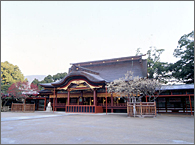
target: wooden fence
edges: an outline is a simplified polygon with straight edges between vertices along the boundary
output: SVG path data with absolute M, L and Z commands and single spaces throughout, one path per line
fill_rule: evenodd
M 138 102 L 134 103 L 130 102 L 127 102 L 127 112 L 128 116 L 142 116 L 140 117 L 144 116 L 142 117 L 147 116 L 154 116 L 152 117 L 156 116 L 156 102 Z M 135 112 L 134 109 L 134 104 L 135 106 Z
M 24 104 L 26 105 L 19 103 L 12 103 L 11 110 L 11 111 L 16 112 L 25 112 L 23 111 L 34 112 L 35 110 L 35 104 Z
M 83 113 L 103 113 L 103 109 L 102 106 L 87 105 L 68 105 L 67 104 L 66 109 L 67 114 L 68 112 Z

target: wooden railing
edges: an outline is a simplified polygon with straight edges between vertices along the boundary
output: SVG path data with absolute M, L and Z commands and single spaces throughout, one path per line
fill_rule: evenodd
M 55 103 L 55 106 L 66 106 L 66 103 Z M 76 103 L 70 103 L 70 105 L 79 105 Z M 53 106 L 53 103 L 51 103 L 51 106 Z
M 116 104 L 118 103 L 113 103 L 113 106 L 127 106 L 127 103 L 120 103 Z M 100 106 L 104 106 L 105 108 L 106 104 L 106 103 L 102 104 L 104 103 L 99 103 L 96 105 Z M 107 107 L 108 106 L 111 106 L 111 103 L 107 103 Z
M 35 104 L 24 104 L 26 105 L 19 103 L 12 103 L 11 110 L 11 111 L 15 112 L 14 111 L 20 112 L 27 111 L 33 111 L 34 113 L 35 109 Z
M 35 111 L 35 104 L 25 104 L 25 110 L 23 111 Z
M 66 109 L 67 114 L 68 112 L 81 113 L 103 113 L 103 109 L 102 106 L 98 106 L 88 105 L 68 105 L 67 104 Z
M 127 114 L 130 116 L 142 116 L 140 117 L 145 116 L 156 116 L 156 102 L 135 102 L 137 103 L 128 102 L 127 105 Z M 135 106 L 135 113 L 134 110 L 134 104 Z

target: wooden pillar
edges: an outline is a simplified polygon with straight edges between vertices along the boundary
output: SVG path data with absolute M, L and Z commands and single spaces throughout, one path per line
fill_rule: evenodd
M 166 96 L 165 100 L 165 104 L 166 114 L 167 112 L 167 102 L 168 98 Z
M 111 107 L 113 107 L 113 94 L 111 94 Z M 113 113 L 113 108 L 111 108 L 111 113 Z
M 44 112 L 46 109 L 46 99 L 45 97 L 44 104 Z
M 181 99 L 183 107 L 183 112 L 185 112 L 185 97 L 182 98 L 181 96 Z
M 53 111 L 54 113 L 55 105 L 55 89 L 54 87 L 54 91 L 53 104 Z
M 56 90 L 55 102 L 56 106 L 57 104 L 57 92 Z
M 56 93 L 55 100 L 55 104 L 57 107 L 57 90 Z M 56 106 L 55 108 L 55 112 L 57 110 Z
M 84 101 L 83 92 L 81 89 L 81 93 L 82 103 L 81 101 L 80 105 L 84 105 Z
M 68 94 L 67 105 L 70 105 L 70 91 L 68 89 Z
M 187 113 L 187 104 L 186 99 L 188 98 L 185 98 L 185 103 L 186 111 Z
M 97 106 L 97 100 L 96 89 L 94 89 L 94 96 L 93 94 L 94 99 L 93 97 L 94 103 L 93 102 L 94 106 Z
M 39 100 L 37 100 L 37 110 L 38 112 L 39 104 Z
M 190 107 L 191 111 L 191 115 L 194 115 L 192 113 L 192 109 L 191 98 L 189 94 L 189 97 Z
M 154 101 L 155 113 L 155 118 L 156 116 L 156 101 Z
M 146 103 L 147 101 L 147 95 L 146 97 Z
M 141 112 L 141 118 L 142 116 L 142 102 L 140 102 L 140 104 L 141 110 L 140 108 Z
M 107 86 L 106 88 L 106 116 L 107 114 Z

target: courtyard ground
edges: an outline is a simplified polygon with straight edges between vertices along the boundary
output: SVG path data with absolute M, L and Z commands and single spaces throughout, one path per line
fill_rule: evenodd
M 109 113 L 106 115 L 105 113 L 95 114 L 77 114 L 61 112 L 52 112 L 36 111 L 32 113 L 1 112 L 1 144 L 154 144 L 194 144 L 194 116 L 186 115 L 179 115 L 159 114 L 154 118 L 150 118 L 128 117 L 126 113 L 119 113 L 117 114 Z

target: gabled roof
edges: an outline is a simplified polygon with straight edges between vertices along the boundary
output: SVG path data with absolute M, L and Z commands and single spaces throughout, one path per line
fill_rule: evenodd
M 99 73 L 99 76 L 105 80 L 107 81 L 105 82 L 111 82 L 117 79 L 124 77 L 127 72 L 128 71 L 132 71 L 134 76 L 145 77 L 147 77 L 147 60 L 141 60 L 141 62 L 137 60 L 138 61 L 132 60 L 134 61 L 130 60 L 129 61 L 117 62 L 107 63 L 103 64 L 105 63 L 95 65 L 91 65 L 83 66 L 84 67 L 97 72 Z
M 142 58 L 143 54 L 139 56 L 134 56 L 128 57 L 118 58 L 103 60 L 87 62 L 79 63 L 75 63 L 71 65 L 73 66 L 69 69 L 69 73 L 62 79 L 56 82 L 45 84 L 39 84 L 42 86 L 46 88 L 59 87 L 65 86 L 68 82 L 74 79 L 86 79 L 87 82 L 95 86 L 100 84 L 102 85 L 106 83 L 104 82 L 111 82 L 122 77 L 124 77 L 127 72 L 128 71 L 132 71 L 134 74 L 134 76 L 145 77 L 147 77 L 147 60 L 143 60 Z
M 111 82 L 122 77 L 124 77 L 127 72 L 128 71 L 132 71 L 134 74 L 134 76 L 145 77 L 147 77 L 147 60 L 143 60 L 141 57 L 145 55 L 141 55 L 137 56 L 133 56 L 118 58 L 109 59 L 94 61 L 87 62 L 77 63 L 72 64 L 73 66 L 80 67 L 91 70 L 92 71 L 99 73 L 99 76 L 102 78 L 107 82 Z M 71 69 L 71 67 L 69 70 L 70 73 Z

